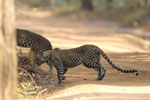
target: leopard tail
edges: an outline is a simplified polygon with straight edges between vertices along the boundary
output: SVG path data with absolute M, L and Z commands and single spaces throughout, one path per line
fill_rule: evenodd
M 121 72 L 126 73 L 133 73 L 137 75 L 138 75 L 138 71 L 136 70 L 124 70 L 118 67 L 114 64 L 112 62 L 105 53 L 101 50 L 100 49 L 100 53 L 111 66 L 115 69 Z

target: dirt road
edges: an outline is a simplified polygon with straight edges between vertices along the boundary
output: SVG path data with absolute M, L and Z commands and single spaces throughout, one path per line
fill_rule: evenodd
M 70 69 L 66 74 L 67 79 L 63 81 L 62 84 L 54 86 L 47 84 L 44 85 L 48 90 L 44 100 L 150 100 L 150 53 L 149 54 L 150 48 L 150 41 L 143 40 L 141 37 L 136 37 L 140 32 L 133 30 L 125 29 L 113 23 L 92 19 L 83 18 L 79 19 L 75 17 L 76 18 L 64 17 L 54 17 L 49 11 L 41 12 L 22 11 L 17 13 L 17 27 L 26 29 L 37 32 L 42 35 L 49 39 L 54 47 L 58 47 L 63 49 L 68 48 L 76 47 L 87 43 L 94 44 L 102 48 L 115 64 L 125 69 L 137 69 L 139 72 L 139 76 L 135 76 L 134 74 L 127 74 L 121 73 L 110 67 L 104 59 L 100 59 L 102 64 L 107 71 L 105 78 L 101 81 L 93 81 L 97 74 L 94 70 L 85 68 L 83 65 L 81 65 L 75 68 Z

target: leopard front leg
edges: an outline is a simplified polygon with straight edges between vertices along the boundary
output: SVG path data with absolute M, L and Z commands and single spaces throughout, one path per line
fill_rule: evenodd
M 50 61 L 45 62 L 49 65 L 49 71 L 47 71 L 51 73 L 53 70 L 53 65 L 51 61 Z
M 68 68 L 65 68 L 64 71 L 63 75 L 64 74 L 67 72 Z M 62 80 L 65 80 L 66 78 L 64 75 Z
M 54 85 L 62 83 L 60 82 L 65 79 L 64 72 L 65 74 L 65 69 L 60 59 L 55 58 L 55 59 L 52 60 L 52 62 L 57 71 L 57 78 L 59 78 L 55 81 L 51 81 L 50 84 Z

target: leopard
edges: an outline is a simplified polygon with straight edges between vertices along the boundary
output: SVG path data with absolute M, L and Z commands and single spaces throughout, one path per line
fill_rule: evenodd
M 65 80 L 66 77 L 64 75 L 70 67 L 71 68 L 72 68 L 81 64 L 88 68 L 91 68 L 97 71 L 98 73 L 97 78 L 96 76 L 95 80 L 99 80 L 98 81 L 103 79 L 106 73 L 106 69 L 104 69 L 104 68 L 100 62 L 100 56 L 102 56 L 109 64 L 113 68 L 123 73 L 133 73 L 137 75 L 138 75 L 138 71 L 136 70 L 124 70 L 119 67 L 116 66 L 104 52 L 104 51 L 97 46 L 92 44 L 86 44 L 79 47 L 68 49 L 64 49 L 64 50 L 57 48 L 55 48 L 51 50 L 44 51 L 42 57 L 41 55 L 41 59 L 46 60 L 50 60 L 56 69 L 57 73 L 57 80 L 49 82 L 53 85 L 59 84 L 63 81 L 61 80 Z
M 38 55 L 42 55 L 43 52 L 49 50 L 53 49 L 52 48 L 52 45 L 50 41 L 44 37 L 34 32 L 24 29 L 22 29 L 16 28 L 16 34 L 17 46 L 28 48 L 30 48 L 33 53 L 33 61 L 35 66 L 38 67 L 43 63 L 47 63 L 48 64 L 50 68 L 49 72 L 52 72 L 52 67 L 53 69 L 51 62 L 45 61 L 40 61 L 40 59 L 38 59 Z M 36 63 L 39 62 L 41 63 Z

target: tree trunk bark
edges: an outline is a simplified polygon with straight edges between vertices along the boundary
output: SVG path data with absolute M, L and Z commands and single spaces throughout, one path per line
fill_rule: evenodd
M 0 100 L 2 100 L 2 68 L 3 62 L 3 58 L 4 54 L 3 56 L 4 50 L 3 51 L 4 46 L 4 42 L 3 44 L 4 40 L 2 34 L 3 34 L 2 31 L 2 0 L 0 0 Z
M 14 4 L 14 0 L 0 0 L 0 56 L 1 54 L 0 59 L 0 100 L 16 100 L 16 96 L 17 78 L 17 71 L 16 48 L 16 41 L 15 24 L 15 15 Z

